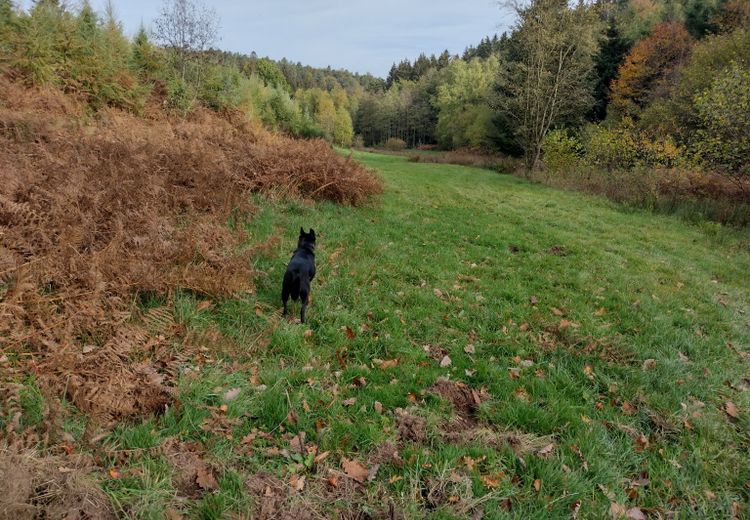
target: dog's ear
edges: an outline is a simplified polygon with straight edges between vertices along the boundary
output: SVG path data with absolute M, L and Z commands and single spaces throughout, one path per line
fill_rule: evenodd
M 315 240 L 315 231 L 312 227 L 310 230 L 309 237 L 313 240 Z
M 300 228 L 300 237 L 306 236 L 306 234 L 303 228 L 301 226 Z

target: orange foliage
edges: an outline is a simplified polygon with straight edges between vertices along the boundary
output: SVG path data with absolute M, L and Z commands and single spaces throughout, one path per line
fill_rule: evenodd
M 614 106 L 626 112 L 636 108 L 642 108 L 650 101 L 662 95 L 669 86 L 669 82 L 676 68 L 687 59 L 693 43 L 693 39 L 682 24 L 675 22 L 666 22 L 654 27 L 650 35 L 636 43 L 619 68 L 618 75 L 611 88 L 611 98 Z
M 252 290 L 252 257 L 258 250 L 248 246 L 241 221 L 253 214 L 250 194 L 257 191 L 359 204 L 381 189 L 379 181 L 357 163 L 339 156 L 323 141 L 298 141 L 253 128 L 237 114 L 222 116 L 201 109 L 188 120 L 145 119 L 114 110 L 101 111 L 93 122 L 85 118 L 85 109 L 72 98 L 50 89 L 29 89 L 0 79 L 0 172 L 0 353 L 15 361 L 0 377 L 0 395 L 9 379 L 22 379 L 32 372 L 50 395 L 65 394 L 78 408 L 105 422 L 160 411 L 172 400 L 171 385 L 185 352 L 175 357 L 174 341 L 215 348 L 224 341 L 217 332 L 192 340 L 172 318 L 170 308 L 141 313 L 133 303 L 145 292 L 167 297 L 175 289 L 188 289 L 207 298 L 220 298 Z M 240 219 L 234 230 L 226 222 Z

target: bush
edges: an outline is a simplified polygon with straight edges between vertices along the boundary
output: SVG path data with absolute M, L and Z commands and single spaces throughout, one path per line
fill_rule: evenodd
M 553 130 L 546 135 L 543 144 L 543 159 L 545 167 L 554 172 L 568 172 L 572 171 L 580 166 L 580 158 L 583 151 L 583 147 L 577 139 L 568 135 L 565 130 Z
M 617 169 L 628 169 L 634 167 L 638 160 L 638 145 L 631 132 L 622 126 L 612 130 L 600 125 L 591 125 L 583 131 L 583 145 L 587 163 L 611 171 Z
M 406 149 L 406 143 L 403 139 L 395 138 L 389 138 L 381 147 L 389 151 L 402 151 Z
M 716 79 L 711 87 L 695 98 L 695 104 L 702 127 L 698 132 L 693 147 L 700 158 L 711 167 L 731 177 L 741 178 L 750 175 L 750 71 L 742 69 L 734 62 L 731 67 L 727 69 Z

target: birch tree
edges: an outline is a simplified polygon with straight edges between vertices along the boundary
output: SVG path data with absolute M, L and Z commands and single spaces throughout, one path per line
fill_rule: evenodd
M 539 166 L 544 138 L 551 128 L 583 113 L 593 104 L 593 73 L 599 40 L 604 30 L 593 8 L 581 1 L 571 8 L 566 0 L 532 0 L 528 5 L 514 2 L 510 5 L 519 16 L 509 54 L 509 60 L 499 75 L 498 90 L 495 106 L 516 127 L 516 137 L 524 152 L 525 164 L 529 172 Z

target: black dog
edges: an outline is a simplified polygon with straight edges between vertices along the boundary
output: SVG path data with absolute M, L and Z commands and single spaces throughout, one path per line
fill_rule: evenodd
M 301 322 L 305 324 L 305 311 L 309 300 L 310 284 L 316 273 L 314 249 L 316 240 L 315 232 L 312 228 L 308 234 L 301 228 L 297 247 L 289 263 L 283 280 L 282 297 L 284 308 L 284 317 L 288 312 L 287 304 L 290 296 L 294 301 L 301 300 Z

